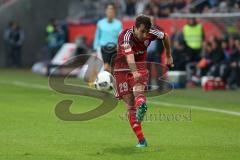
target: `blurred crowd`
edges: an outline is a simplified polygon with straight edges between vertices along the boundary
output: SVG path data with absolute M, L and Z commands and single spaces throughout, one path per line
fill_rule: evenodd
M 229 89 L 236 89 L 240 81 L 240 37 L 237 35 L 222 35 L 222 38 L 211 36 L 207 40 L 203 26 L 194 18 L 188 19 L 188 23 L 180 30 L 172 25 L 172 33 L 171 37 L 172 47 L 172 52 L 175 66 L 172 70 L 182 71 L 186 71 L 188 83 L 189 86 L 199 85 L 201 82 L 201 77 L 205 76 L 220 77 L 227 85 Z M 116 6 L 118 6 L 117 2 L 122 3 L 124 2 L 123 7 L 125 4 L 125 16 L 130 17 L 135 16 L 140 13 L 144 13 L 148 15 L 153 15 L 153 17 L 166 17 L 175 12 L 195 12 L 199 13 L 208 12 L 214 12 L 218 10 L 222 12 L 227 12 L 230 10 L 238 11 L 239 9 L 240 0 L 203 0 L 199 1 L 187 0 L 126 0 L 124 1 L 116 0 Z M 11 21 L 4 32 L 4 44 L 8 67 L 21 67 L 21 52 L 25 39 L 24 32 L 19 23 L 15 21 Z M 43 49 L 45 54 L 44 59 L 47 63 L 53 58 L 62 45 L 68 41 L 68 29 L 66 21 L 57 21 L 52 17 L 44 30 L 45 34 L 46 45 Z M 154 42 L 150 44 L 148 51 L 148 60 L 159 62 L 161 56 L 157 53 L 163 53 L 163 46 L 161 42 Z M 76 41 L 77 47 L 76 55 L 84 53 L 92 47 L 87 46 L 85 37 L 79 37 Z
M 0 6 L 8 3 L 9 2 L 11 2 L 11 0 L 0 0 Z
M 117 17 L 121 19 L 125 17 L 125 19 L 134 17 L 139 14 L 142 13 L 153 16 L 162 18 L 163 17 L 168 17 L 175 13 L 225 13 L 240 12 L 240 0 L 90 0 L 92 1 L 87 0 L 83 0 L 80 2 L 76 0 L 76 1 L 69 6 L 69 19 L 73 21 L 90 22 L 96 22 L 100 18 L 102 18 L 105 14 L 104 10 L 104 6 L 109 3 L 113 3 L 116 5 L 117 13 Z
M 173 55 L 175 66 L 174 70 L 183 71 L 187 71 L 187 78 L 189 86 L 200 85 L 201 81 L 201 77 L 205 76 L 218 77 L 222 79 L 227 85 L 228 89 L 236 89 L 239 83 L 240 79 L 240 37 L 236 35 L 227 35 L 219 38 L 210 35 L 210 38 L 206 39 L 204 34 L 204 30 L 200 31 L 198 37 L 195 35 L 194 39 L 191 33 L 191 29 L 187 30 L 190 25 L 194 28 L 201 25 L 197 23 L 196 19 L 189 19 L 189 23 L 184 26 L 182 31 L 174 29 L 172 37 L 172 41 Z M 194 30 L 195 34 L 196 32 L 198 31 Z
M 240 10 L 240 0 L 125 0 L 125 3 L 121 5 L 125 8 L 123 10 L 125 11 L 125 15 L 130 17 L 140 13 L 143 13 L 148 15 L 152 15 L 158 17 L 168 17 L 170 14 L 175 13 L 207 13 L 222 12 L 220 13 L 229 12 L 239 12 Z

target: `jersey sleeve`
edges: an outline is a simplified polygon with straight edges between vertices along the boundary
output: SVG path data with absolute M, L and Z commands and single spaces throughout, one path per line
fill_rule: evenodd
M 119 41 L 119 45 L 121 53 L 121 54 L 125 55 L 134 54 L 134 53 L 132 49 L 131 43 L 130 42 L 131 36 L 131 32 L 129 31 L 125 32 L 123 32 L 120 34 Z
M 150 29 L 150 32 L 149 32 L 152 36 L 153 39 L 158 39 L 163 40 L 165 36 L 165 33 L 156 28 Z

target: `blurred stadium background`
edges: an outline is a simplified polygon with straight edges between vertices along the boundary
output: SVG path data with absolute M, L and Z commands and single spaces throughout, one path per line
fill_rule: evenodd
M 28 68 L 39 62 L 33 69 L 39 69 L 39 65 L 45 66 L 54 63 L 53 57 L 57 54 L 62 46 L 67 43 L 76 43 L 79 49 L 72 55 L 65 54 L 65 61 L 74 54 L 93 53 L 93 44 L 97 21 L 105 16 L 105 5 L 111 2 L 115 3 L 117 10 L 117 18 L 121 19 L 124 29 L 133 25 L 134 17 L 139 14 L 142 13 L 154 16 L 156 24 L 171 36 L 172 42 L 173 57 L 175 62 L 175 67 L 172 71 L 184 71 L 172 73 L 176 82 L 179 75 L 186 74 L 187 86 L 199 86 L 204 76 L 204 82 L 211 81 L 217 77 L 223 81 L 222 88 L 226 88 L 235 90 L 239 84 L 239 44 L 239 1 L 203 0 L 192 1 L 186 0 L 162 1 L 158 0 L 146 1 L 147 0 L 137 1 L 132 0 L 126 1 L 85 1 L 71 0 L 67 2 L 44 1 L 38 2 L 23 0 L 16 1 L 12 0 L 1 0 L 1 35 L 0 66 L 5 68 L 14 67 L 18 67 Z M 204 28 L 201 34 L 204 37 L 199 40 L 197 48 L 192 48 L 189 38 L 192 34 L 185 34 L 190 31 L 183 31 L 187 26 L 191 18 L 195 18 L 198 24 Z M 14 48 L 10 43 L 11 38 L 7 36 L 12 24 L 20 27 L 19 33 L 19 47 Z M 161 46 L 155 49 L 162 58 L 164 54 Z M 183 85 L 177 83 L 176 87 L 185 87 L 185 81 Z M 43 68 L 40 72 L 46 73 Z
M 29 0 L 0 0 L 0 126 L 0 159 L 112 159 L 155 159 L 159 158 L 170 159 L 239 159 L 240 139 L 240 102 L 239 98 L 240 72 L 240 0 L 66 0 L 43 0 L 39 1 Z M 74 99 L 74 106 L 71 111 L 76 113 L 87 111 L 94 108 L 100 103 L 98 100 L 87 97 L 58 94 L 48 87 L 48 77 L 54 67 L 64 64 L 74 56 L 88 53 L 94 55 L 96 51 L 93 47 L 96 23 L 105 16 L 105 6 L 110 3 L 114 3 L 117 9 L 117 18 L 121 20 L 124 29 L 133 25 L 136 15 L 143 13 L 154 17 L 155 24 L 171 36 L 172 44 L 172 50 L 175 66 L 168 73 L 166 78 L 171 82 L 175 89 L 168 94 L 149 99 L 149 114 L 157 113 L 190 115 L 191 119 L 185 119 L 179 122 L 174 119 L 150 122 L 144 123 L 144 129 L 151 145 L 143 152 L 132 147 L 136 142 L 127 123 L 123 118 L 125 110 L 122 101 L 115 110 L 95 120 L 84 122 L 65 122 L 57 119 L 54 113 L 54 108 L 57 102 L 63 99 Z M 188 27 L 194 20 L 196 25 L 202 26 L 203 30 L 198 32 L 199 46 L 195 48 L 191 46 L 191 31 Z M 78 69 L 69 81 L 76 84 L 82 83 L 83 73 Z M 159 55 L 161 63 L 164 63 L 164 51 L 161 45 L 154 51 Z M 60 70 L 59 74 L 63 75 L 67 71 Z M 10 34 L 17 35 L 15 40 Z

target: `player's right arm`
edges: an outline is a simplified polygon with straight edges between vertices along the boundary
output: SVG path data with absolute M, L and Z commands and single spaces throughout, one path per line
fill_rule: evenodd
M 163 39 L 163 43 L 166 51 L 167 65 L 171 66 L 169 67 L 174 67 L 173 60 L 171 53 L 170 39 L 168 35 L 168 34 L 165 33 L 165 35 Z
M 139 79 L 141 76 L 139 72 L 138 73 L 135 61 L 134 54 L 128 54 L 130 55 L 126 55 L 126 59 L 129 67 L 132 73 L 135 80 L 139 80 Z
M 138 73 L 136 64 L 134 55 L 134 51 L 133 51 L 131 46 L 130 43 L 130 33 L 131 35 L 130 31 L 126 31 L 128 32 L 122 32 L 119 38 L 119 39 L 121 43 L 121 54 L 123 54 L 126 58 L 126 60 L 128 64 L 128 66 L 132 73 L 135 80 L 139 80 L 140 76 L 141 76 L 140 73 Z

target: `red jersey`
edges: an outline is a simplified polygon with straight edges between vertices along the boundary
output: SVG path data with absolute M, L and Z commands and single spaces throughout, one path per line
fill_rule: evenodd
M 146 61 L 147 53 L 147 48 L 150 44 L 152 40 L 153 41 L 158 38 L 159 39 L 164 39 L 165 33 L 156 28 L 151 28 L 148 34 L 144 40 L 140 40 L 136 37 L 134 35 L 133 27 L 132 27 L 121 32 L 118 38 L 118 47 L 117 56 L 115 57 L 113 62 L 114 66 L 114 70 L 124 70 L 128 69 L 129 70 L 127 61 L 126 60 L 126 55 L 133 54 L 134 54 L 135 60 L 135 62 L 144 62 Z

